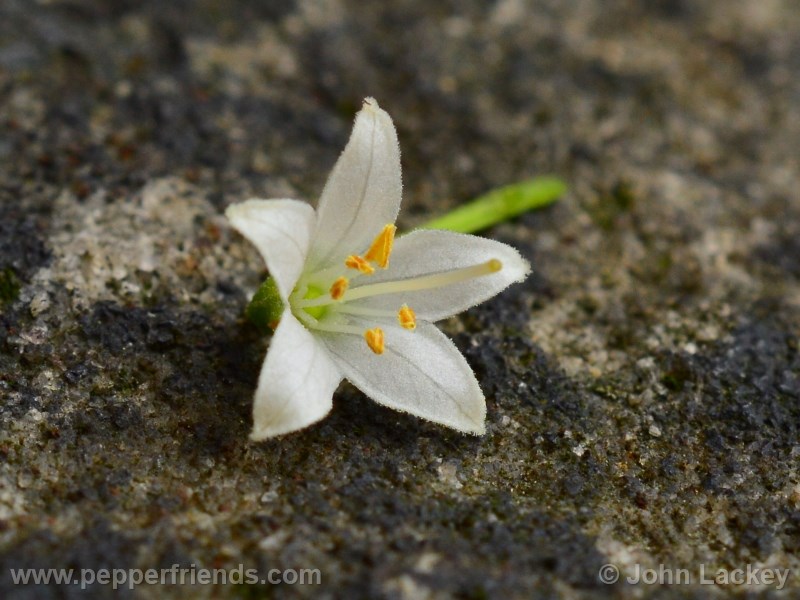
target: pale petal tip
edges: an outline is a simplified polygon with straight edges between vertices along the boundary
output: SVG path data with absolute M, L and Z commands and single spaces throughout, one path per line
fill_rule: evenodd
M 251 442 L 259 442 L 276 436 L 267 430 L 263 430 L 254 428 L 251 432 L 248 437 Z
M 301 421 L 291 421 L 277 422 L 270 420 L 264 424 L 259 424 L 256 420 L 248 437 L 251 442 L 258 442 L 286 435 L 303 430 L 318 422 L 328 414 L 326 411 L 324 414 L 307 417 Z
M 366 97 L 363 101 L 362 105 L 362 109 L 367 110 L 374 110 L 376 113 L 380 108 L 377 101 L 372 97 Z
M 286 435 L 303 430 L 317 423 L 330 413 L 331 406 L 315 414 L 310 412 L 299 410 L 293 411 L 289 414 L 271 414 L 254 406 L 254 420 L 252 429 L 249 435 L 249 441 L 258 442 Z
M 298 427 L 294 427 L 278 426 L 274 423 L 258 423 L 257 418 L 249 435 L 249 440 L 253 442 L 258 442 L 277 437 L 290 433 L 299 429 Z
M 248 437 L 251 442 L 258 442 L 290 434 L 304 429 L 322 419 L 321 417 L 315 421 L 299 425 L 293 424 L 275 424 L 264 426 L 260 426 L 255 423 Z
M 523 257 L 515 248 L 514 251 L 514 259 L 503 264 L 503 268 L 510 268 L 513 274 L 514 282 L 521 283 L 531 274 L 532 270 L 530 262 Z
M 236 203 L 228 206 L 225 210 L 225 216 L 229 221 L 233 221 L 236 218 L 237 214 L 241 212 L 243 203 Z
M 269 206 L 269 203 L 273 201 L 255 198 L 251 198 L 244 201 L 232 204 L 231 204 L 226 208 L 224 213 L 226 218 L 233 223 L 236 220 L 240 218 L 246 218 L 249 211 Z
M 486 432 L 485 422 L 486 418 L 486 405 L 484 399 L 480 406 L 479 414 L 475 415 L 468 415 L 470 418 L 470 427 L 464 429 L 465 433 L 477 436 L 483 436 Z
M 486 431 L 485 423 L 487 410 L 485 399 L 480 390 L 480 402 L 476 401 L 463 412 L 455 419 L 447 419 L 439 422 L 442 424 L 452 428 L 462 433 L 479 437 L 485 435 Z
M 486 432 L 485 424 L 482 420 L 480 423 L 476 423 L 473 428 L 468 429 L 464 429 L 464 433 L 476 436 L 481 438 Z

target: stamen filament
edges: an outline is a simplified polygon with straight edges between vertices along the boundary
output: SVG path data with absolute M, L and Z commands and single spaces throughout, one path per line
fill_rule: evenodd
M 303 311 L 299 311 L 294 315 L 299 318 L 308 328 L 334 333 L 350 334 L 355 335 L 362 336 L 364 332 L 362 328 L 328 321 L 324 321 L 315 319 L 309 315 L 303 315 Z
M 397 315 L 394 311 L 370 308 L 345 304 L 341 304 L 336 307 L 336 312 L 346 314 L 358 316 L 377 317 L 392 318 Z
M 451 271 L 408 279 L 361 286 L 347 291 L 342 299 L 347 302 L 363 298 L 399 292 L 411 292 L 437 288 L 462 282 L 499 271 L 503 267 L 499 260 L 493 259 L 485 263 Z
M 450 271 L 401 280 L 365 285 L 349 289 L 341 298 L 341 302 L 348 302 L 364 298 L 394 293 L 412 292 L 438 288 L 458 283 L 500 271 L 502 267 L 501 261 L 497 259 L 492 259 L 480 264 Z M 306 308 L 325 305 L 331 303 L 330 297 L 321 297 L 316 299 L 301 302 L 299 306 Z

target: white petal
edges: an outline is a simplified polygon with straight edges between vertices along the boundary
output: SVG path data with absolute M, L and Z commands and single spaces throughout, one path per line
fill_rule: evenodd
M 309 262 L 310 269 L 315 270 L 346 258 L 349 254 L 360 254 L 366 251 L 372 241 L 386 224 L 394 223 L 398 212 L 402 194 L 400 155 L 398 140 L 391 118 L 369 97 L 356 117 L 354 128 L 349 141 L 328 179 L 319 202 L 317 227 Z
M 318 421 L 328 414 L 332 406 L 332 395 L 343 377 L 325 350 L 287 309 L 283 315 L 273 337 L 260 374 L 253 409 L 254 426 L 250 438 L 257 441 L 301 429 Z
M 380 355 L 372 353 L 362 336 L 324 333 L 316 335 L 327 348 L 343 375 L 365 394 L 380 404 L 468 433 L 483 435 L 486 410 L 485 400 L 473 373 L 466 361 L 451 341 L 433 325 L 419 321 L 413 333 L 393 324 L 381 324 L 385 334 L 385 352 Z M 375 323 L 363 323 L 364 328 L 374 327 Z
M 449 317 L 491 298 L 513 283 L 523 281 L 530 272 L 530 265 L 517 250 L 506 244 L 486 238 L 441 230 L 418 230 L 397 239 L 392 252 L 388 269 L 376 271 L 374 275 L 358 279 L 359 285 L 367 285 L 384 281 L 393 281 L 450 271 L 485 263 L 494 258 L 502 263 L 502 270 L 466 281 L 428 290 L 382 295 L 358 301 L 358 305 L 395 311 L 404 303 L 409 305 L 420 319 L 435 321 Z
M 233 226 L 259 250 L 265 261 L 270 274 L 275 280 L 282 298 L 286 301 L 302 272 L 315 222 L 314 210 L 308 204 L 294 200 L 266 200 L 252 199 L 228 207 L 225 214 Z

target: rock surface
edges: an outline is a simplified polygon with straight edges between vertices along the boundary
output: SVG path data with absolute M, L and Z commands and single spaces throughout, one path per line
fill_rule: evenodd
M 139 0 L 3 0 L 0 11 L 0 595 L 5 598 L 110 597 L 109 586 L 13 586 L 9 568 L 190 568 L 320 569 L 322 585 L 194 586 L 192 597 L 437 598 L 724 597 L 735 588 L 722 586 L 602 584 L 597 571 L 607 562 L 632 575 L 636 566 L 697 570 L 800 566 L 800 163 L 800 9 L 792 0 L 430 2 Z M 221 215 L 226 205 L 252 196 L 315 199 L 348 136 L 355 109 L 370 94 L 395 118 L 403 151 L 405 196 L 400 225 L 408 228 L 492 187 L 552 171 L 569 181 L 570 193 L 558 205 L 485 232 L 517 247 L 534 263 L 535 275 L 491 302 L 441 324 L 466 354 L 488 397 L 488 434 L 478 440 L 378 407 L 349 386 L 340 387 L 331 416 L 307 431 L 258 445 L 248 443 L 251 398 L 267 343 L 242 320 L 242 311 L 265 271 L 256 251 L 229 228 Z M 186 588 L 140 586 L 126 597 L 186 597 Z M 800 570 L 788 579 L 789 595 L 800 593 Z M 744 589 L 780 596 L 775 585 Z

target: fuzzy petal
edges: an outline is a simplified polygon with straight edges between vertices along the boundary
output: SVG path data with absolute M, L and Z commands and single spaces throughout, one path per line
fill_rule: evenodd
M 373 239 L 386 224 L 394 223 L 398 212 L 402 194 L 400 152 L 396 131 L 388 114 L 380 108 L 374 99 L 368 98 L 357 115 L 350 139 L 329 177 L 319 201 L 317 226 L 309 263 L 310 270 L 316 270 L 346 258 L 349 254 L 360 254 L 366 251 Z
M 265 261 L 270 274 L 275 280 L 282 298 L 286 302 L 302 272 L 315 222 L 314 209 L 306 203 L 294 200 L 266 200 L 252 199 L 228 207 L 225 214 L 233 226 L 258 249 Z
M 261 371 L 253 407 L 254 426 L 250 436 L 251 440 L 258 441 L 304 428 L 318 421 L 328 414 L 332 406 L 332 395 L 343 377 L 325 349 L 300 323 L 289 311 L 285 311 L 272 339 L 269 350 Z
M 382 324 L 385 334 L 385 349 L 382 355 L 373 354 L 361 336 L 323 333 L 317 336 L 327 348 L 343 375 L 365 394 L 380 404 L 468 433 L 483 435 L 486 410 L 484 397 L 470 367 L 451 341 L 432 324 L 419 322 L 415 331 L 410 332 L 394 324 Z M 365 322 L 363 328 L 376 325 Z
M 398 239 L 395 244 L 388 269 L 359 280 L 359 285 L 367 285 L 384 281 L 395 281 L 459 269 L 487 262 L 492 259 L 499 259 L 503 265 L 500 271 L 462 282 L 438 288 L 413 292 L 382 295 L 357 301 L 359 306 L 395 311 L 405 304 L 411 307 L 420 319 L 435 321 L 453 316 L 494 296 L 513 283 L 523 281 L 530 272 L 530 264 L 511 246 L 497 241 L 481 237 L 439 230 L 417 230 Z

